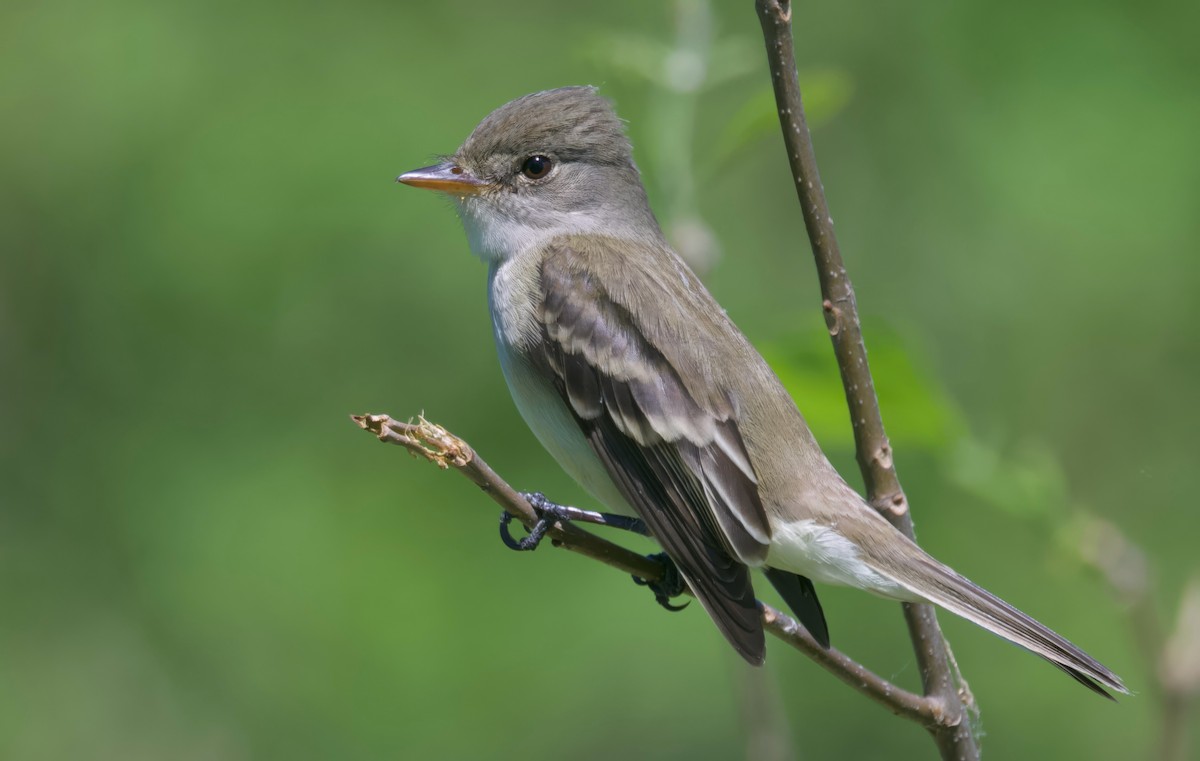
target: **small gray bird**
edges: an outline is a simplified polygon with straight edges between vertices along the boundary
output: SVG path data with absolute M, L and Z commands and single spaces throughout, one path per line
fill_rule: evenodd
M 1126 691 L 1118 676 L 1070 642 L 934 559 L 880 516 L 841 478 L 819 447 L 795 403 L 771 369 L 665 239 L 651 210 L 620 119 L 592 87 L 568 87 L 528 95 L 501 106 L 481 122 L 457 152 L 442 163 L 402 174 L 399 183 L 447 192 L 455 201 L 473 252 L 487 263 L 489 304 L 500 363 L 516 406 L 540 442 L 570 475 L 612 512 L 641 518 L 732 646 L 751 664 L 762 664 L 766 645 L 749 569 L 761 568 L 813 636 L 828 647 L 828 630 L 811 581 L 855 587 L 892 600 L 934 603 L 1049 660 L 1093 691 Z

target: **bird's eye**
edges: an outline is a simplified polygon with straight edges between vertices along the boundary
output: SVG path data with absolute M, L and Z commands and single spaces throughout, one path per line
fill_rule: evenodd
M 522 166 L 522 172 L 528 179 L 537 180 L 545 177 L 549 172 L 552 167 L 552 163 L 551 159 L 543 155 L 533 155 L 526 159 Z

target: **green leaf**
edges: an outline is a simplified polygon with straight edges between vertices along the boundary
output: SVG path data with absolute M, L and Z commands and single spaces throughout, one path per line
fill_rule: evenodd
M 957 409 L 944 390 L 912 357 L 918 353 L 892 331 L 873 325 L 869 345 L 869 360 L 886 428 L 890 438 L 900 446 L 944 451 L 964 435 L 965 426 Z M 827 333 L 821 330 L 791 333 L 762 347 L 762 352 L 804 414 L 814 433 L 825 446 L 854 448 L 853 434 L 849 419 L 846 398 Z
M 748 98 L 727 122 L 713 151 L 713 168 L 717 168 L 758 140 L 779 130 L 778 114 L 773 91 L 770 87 L 763 87 Z M 801 71 L 800 75 L 806 118 L 811 130 L 815 130 L 829 121 L 847 105 L 853 95 L 853 81 L 844 70 L 826 68 Z
M 1046 445 L 1040 442 L 1026 442 L 1009 453 L 969 435 L 959 440 L 949 453 L 946 472 L 952 481 L 979 500 L 1006 512 L 1027 517 L 1049 517 L 1061 513 L 1069 504 L 1068 486 L 1058 458 Z

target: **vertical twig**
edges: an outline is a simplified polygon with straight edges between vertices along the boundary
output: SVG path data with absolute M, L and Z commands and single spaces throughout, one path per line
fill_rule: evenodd
M 786 0 L 756 0 L 756 8 L 762 27 L 783 135 L 819 278 L 825 316 L 846 394 L 856 445 L 856 452 L 870 503 L 911 539 L 914 535 L 911 516 L 893 464 L 892 451 L 885 432 L 866 355 L 853 290 L 841 257 L 824 194 L 802 105 L 791 30 L 791 4 Z M 931 606 L 904 604 L 904 612 L 920 668 L 925 694 L 942 702 L 943 721 L 928 727 L 944 759 L 977 759 L 980 753 L 969 722 L 970 698 L 950 658 L 949 650 Z
M 745 761 L 788 761 L 797 757 L 792 740 L 789 718 L 785 713 L 775 672 L 768 669 L 751 669 L 739 668 L 736 673 L 743 721 L 746 737 Z
M 713 25 L 711 0 L 675 0 L 675 34 L 670 49 L 662 63 L 663 73 L 650 101 L 655 149 L 651 154 L 658 176 L 670 178 L 670 183 L 662 183 L 661 196 L 665 202 L 665 211 L 660 217 L 673 247 L 701 278 L 714 266 L 720 252 L 716 238 L 698 214 L 693 146 L 697 122 L 697 111 L 701 93 L 709 83 L 712 71 Z
M 1178 608 L 1176 625 L 1169 633 L 1157 610 L 1154 578 L 1146 554 L 1117 525 L 1086 513 L 1082 519 L 1078 549 L 1082 560 L 1101 574 L 1126 616 L 1135 645 L 1145 660 L 1148 673 L 1152 675 L 1150 693 L 1160 706 L 1159 757 L 1163 761 L 1183 761 L 1190 758 L 1191 736 L 1189 716 L 1200 697 L 1200 576 L 1194 576 L 1184 588 Z
M 1200 695 L 1200 577 L 1193 577 L 1185 588 L 1179 606 L 1175 628 L 1163 643 L 1156 667 L 1157 685 L 1162 694 L 1163 715 L 1161 723 L 1160 753 L 1163 761 L 1180 761 L 1190 757 L 1192 726 L 1189 719 Z

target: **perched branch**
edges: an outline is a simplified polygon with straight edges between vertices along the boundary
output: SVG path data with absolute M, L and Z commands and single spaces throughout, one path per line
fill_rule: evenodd
M 442 428 L 421 418 L 417 424 L 403 423 L 384 415 L 350 416 L 360 427 L 373 433 L 382 441 L 402 446 L 415 455 L 423 457 L 443 469 L 454 468 L 489 495 L 495 502 L 530 529 L 538 522 L 538 516 L 526 499 L 499 476 L 462 440 Z M 548 533 L 554 544 L 587 556 L 649 581 L 659 581 L 662 569 L 657 563 L 622 547 L 571 525 L 556 524 Z
M 894 467 L 892 451 L 885 432 L 866 355 L 853 289 L 839 250 L 819 174 L 802 103 L 791 33 L 791 6 L 789 0 L 755 0 L 763 33 L 782 131 L 819 278 L 825 316 L 846 394 L 856 445 L 857 457 L 867 490 L 868 501 L 911 539 L 915 537 L 906 499 Z M 975 710 L 974 702 L 955 666 L 931 605 L 904 604 L 905 615 L 919 664 L 925 695 L 941 700 L 948 722 L 931 729 L 943 758 L 968 759 L 980 757 L 967 714 Z
M 485 492 L 506 511 L 530 528 L 539 519 L 532 506 L 463 441 L 446 430 L 421 418 L 415 424 L 396 421 L 385 415 L 354 415 L 353 421 L 385 443 L 396 444 L 444 469 L 456 470 Z M 946 713 L 943 701 L 907 691 L 879 676 L 834 648 L 826 649 L 816 642 L 800 624 L 779 610 L 760 602 L 764 628 L 777 638 L 808 656 L 840 680 L 894 713 L 934 731 L 945 731 L 955 719 Z M 654 561 L 570 524 L 556 524 L 548 533 L 555 544 L 649 581 L 659 581 L 662 568 Z

